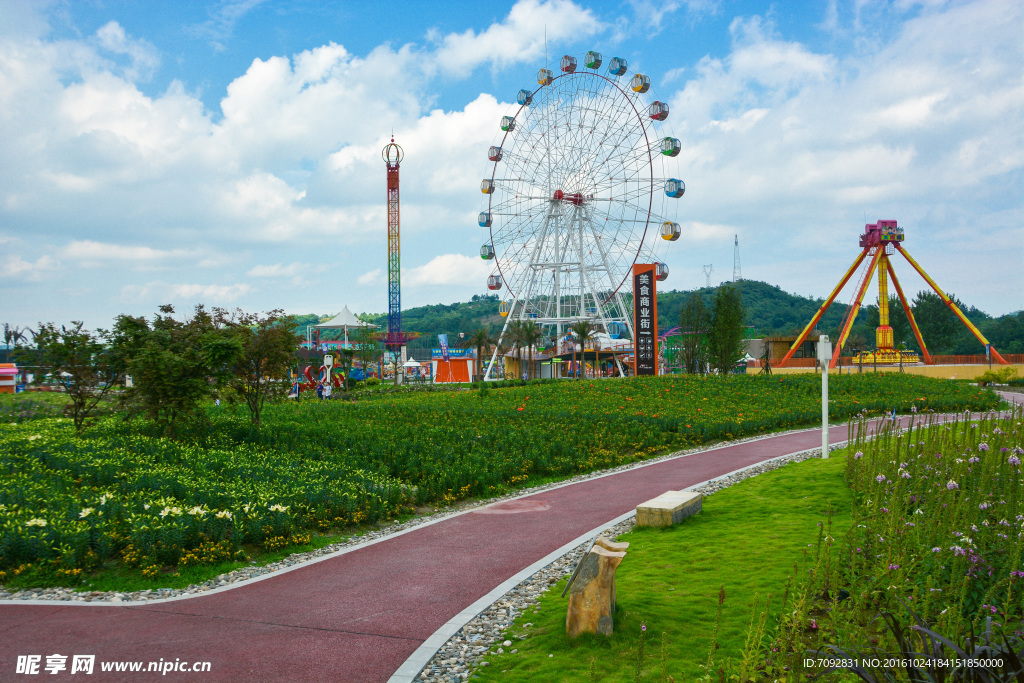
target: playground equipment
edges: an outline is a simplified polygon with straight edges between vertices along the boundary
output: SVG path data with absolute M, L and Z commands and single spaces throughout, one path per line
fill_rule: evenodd
M 797 338 L 778 366 L 784 367 L 812 330 L 861 263 L 869 259 L 858 285 L 856 294 L 848 308 L 828 367 L 834 368 L 861 306 L 863 298 L 874 272 L 878 270 L 879 325 L 876 329 L 876 348 L 873 353 L 860 355 L 858 359 L 859 363 L 890 364 L 918 362 L 917 354 L 895 349 L 892 329 L 889 325 L 889 303 L 887 281 L 890 277 L 927 364 L 933 364 L 908 302 L 896 276 L 889 257 L 899 252 L 931 287 L 944 303 L 991 353 L 992 359 L 1002 364 L 1008 363 L 910 255 L 903 246 L 904 231 L 895 220 L 880 220 L 874 224 L 867 224 L 859 242 L 862 251 L 819 310 Z
M 515 321 L 533 321 L 544 329 L 544 334 L 558 340 L 576 321 L 591 319 L 601 331 L 632 338 L 632 308 L 624 299 L 622 289 L 636 262 L 659 264 L 659 280 L 668 276 L 668 268 L 653 251 L 655 244 L 679 240 L 681 226 L 661 214 L 675 211 L 675 200 L 683 196 L 686 184 L 668 169 L 681 150 L 681 141 L 659 130 L 669 115 L 668 103 L 644 101 L 652 83 L 645 74 L 628 74 L 627 60 L 618 57 L 605 61 L 600 53 L 590 51 L 581 63 L 571 54 L 560 58 L 558 70 L 541 69 L 537 75 L 538 88 L 518 91 L 518 108 L 501 119 L 498 139 L 487 150 L 492 172 L 479 185 L 487 206 L 478 215 L 478 224 L 488 232 L 480 256 L 495 265 L 486 285 L 491 291 L 508 290 L 500 311 L 505 318 L 501 339 Z M 491 376 L 497 354 L 495 349 L 484 375 Z

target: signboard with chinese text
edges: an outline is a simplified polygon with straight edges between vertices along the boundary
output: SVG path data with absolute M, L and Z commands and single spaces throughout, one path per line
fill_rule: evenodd
M 447 351 L 448 359 L 462 359 L 475 358 L 476 354 L 475 349 L 469 348 L 456 348 L 448 347 Z M 433 359 L 437 359 L 444 360 L 444 352 L 439 347 L 431 349 Z
M 633 264 L 634 338 L 634 375 L 656 375 L 658 351 L 656 287 L 655 282 L 655 264 Z

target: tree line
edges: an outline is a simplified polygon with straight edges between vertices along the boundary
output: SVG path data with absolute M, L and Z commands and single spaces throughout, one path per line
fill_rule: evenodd
M 113 396 L 128 415 L 143 415 L 159 426 L 165 435 L 174 438 L 183 425 L 208 421 L 202 403 L 217 398 L 240 402 L 249 409 L 253 425 L 258 427 L 265 402 L 288 395 L 288 371 L 295 363 L 299 339 L 293 330 L 295 320 L 278 309 L 261 315 L 198 305 L 191 314 L 179 319 L 171 305 L 163 305 L 153 319 L 123 315 L 117 317 L 111 329 L 86 330 L 80 321 L 67 326 L 40 322 L 31 347 L 20 348 L 16 355 L 20 363 L 42 369 L 64 385 L 69 399 L 69 413 L 79 434 L 94 417 L 100 404 Z

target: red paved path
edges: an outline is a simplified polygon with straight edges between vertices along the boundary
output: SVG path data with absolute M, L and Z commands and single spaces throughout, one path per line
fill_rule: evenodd
M 225 592 L 159 604 L 128 606 L 0 604 L 0 680 L 80 679 L 82 675 L 40 673 L 40 678 L 15 674 L 17 655 L 76 654 L 96 654 L 97 671 L 84 680 L 152 680 L 156 673 L 100 674 L 99 661 L 183 660 L 212 662 L 211 673 L 168 673 L 161 681 L 385 681 L 425 639 L 458 613 L 511 576 L 565 544 L 667 490 L 682 489 L 771 458 L 820 446 L 820 430 L 809 430 L 715 449 L 540 493 L 521 500 L 539 503 L 515 514 L 463 514 L 327 560 Z M 845 425 L 831 429 L 832 443 L 847 438 Z

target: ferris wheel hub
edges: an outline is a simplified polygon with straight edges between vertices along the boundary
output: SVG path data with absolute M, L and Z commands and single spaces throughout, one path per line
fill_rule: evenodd
M 553 198 L 556 201 L 566 201 L 578 206 L 583 204 L 586 198 L 580 193 L 575 193 L 565 194 L 561 189 L 554 191 Z

